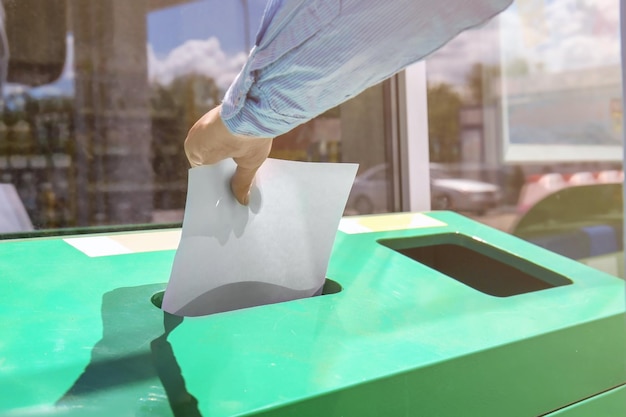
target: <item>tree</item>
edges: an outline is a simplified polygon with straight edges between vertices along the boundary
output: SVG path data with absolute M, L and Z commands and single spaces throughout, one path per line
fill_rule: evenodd
M 220 103 L 220 99 L 221 93 L 213 78 L 198 74 L 189 74 L 175 78 L 167 88 L 178 107 L 183 109 L 183 114 L 185 127 L 188 129 L 205 113 Z
M 479 105 L 485 105 L 491 103 L 496 93 L 493 91 L 494 81 L 500 78 L 500 67 L 495 65 L 485 65 L 479 62 L 473 65 L 466 77 L 466 83 L 469 91 L 468 104 Z
M 444 83 L 437 84 L 428 86 L 428 112 L 430 161 L 435 162 L 457 162 L 460 154 L 459 147 L 460 123 L 459 118 L 462 101 L 460 94 L 454 90 L 452 85 Z

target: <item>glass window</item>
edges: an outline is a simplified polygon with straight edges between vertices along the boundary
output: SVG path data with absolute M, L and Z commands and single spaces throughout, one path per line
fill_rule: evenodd
M 244 62 L 262 16 L 266 0 L 219 1 L 159 0 L 136 2 L 40 0 L 41 9 L 32 2 L 12 2 L 7 11 L 6 35 L 11 54 L 7 81 L 3 87 L 0 116 L 0 235 L 7 237 L 48 233 L 72 233 L 91 230 L 97 226 L 108 228 L 152 227 L 181 222 L 185 203 L 188 165 L 182 146 L 187 131 L 202 114 L 217 105 Z M 276 139 L 271 157 L 308 161 L 359 162 L 361 174 L 386 164 L 390 128 L 384 119 L 387 103 L 384 83 Z M 392 211 L 391 177 L 377 178 L 374 186 L 355 189 L 348 206 L 348 213 Z
M 619 0 L 518 0 L 507 10 L 484 26 L 462 34 L 427 59 L 430 160 L 437 167 L 432 176 L 433 208 L 458 210 L 485 223 L 617 275 L 623 276 L 622 129 Z M 438 173 L 443 170 L 447 174 L 444 181 Z M 442 190 L 441 181 L 449 182 Z

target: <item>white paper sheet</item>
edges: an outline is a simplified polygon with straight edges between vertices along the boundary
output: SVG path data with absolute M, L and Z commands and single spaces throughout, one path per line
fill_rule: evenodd
M 229 182 L 235 170 L 234 161 L 227 160 L 215 165 L 192 168 L 189 172 L 188 192 L 181 239 L 174 261 L 169 282 L 163 298 L 162 308 L 169 313 L 187 316 L 196 316 L 311 296 L 323 287 L 327 267 L 336 233 L 357 168 L 357 164 L 310 163 L 268 159 L 257 173 L 248 206 L 241 206 L 231 194 Z
M 33 226 L 21 200 L 13 184 L 0 184 L 0 233 L 10 233 L 28 231 L 33 231 Z

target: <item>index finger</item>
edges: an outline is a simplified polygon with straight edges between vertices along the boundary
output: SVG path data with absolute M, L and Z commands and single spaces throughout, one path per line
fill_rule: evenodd
M 238 165 L 236 170 L 231 180 L 231 189 L 238 202 L 243 205 L 248 205 L 249 201 L 249 193 L 257 171 L 260 166 L 255 168 L 251 168 L 243 167 Z
M 272 138 L 259 138 L 255 139 L 246 139 L 246 149 L 241 156 L 232 158 L 237 163 L 237 168 L 231 180 L 231 188 L 237 200 L 244 205 L 248 205 L 248 197 L 250 189 L 255 177 L 256 173 L 270 153 L 272 142 Z

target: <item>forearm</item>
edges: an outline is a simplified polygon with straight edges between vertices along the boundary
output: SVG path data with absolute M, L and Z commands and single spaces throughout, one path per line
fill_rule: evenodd
M 408 65 L 433 52 L 461 31 L 482 23 L 508 6 L 511 0 L 284 0 L 271 0 L 255 46 L 244 68 L 227 93 L 222 108 L 222 118 L 228 129 L 237 134 L 261 137 L 273 137 L 284 133 L 394 74 Z

